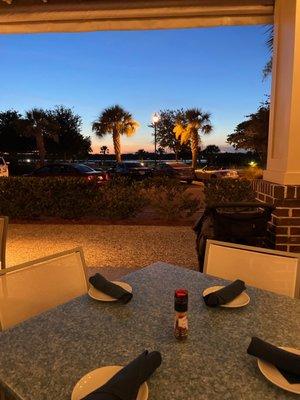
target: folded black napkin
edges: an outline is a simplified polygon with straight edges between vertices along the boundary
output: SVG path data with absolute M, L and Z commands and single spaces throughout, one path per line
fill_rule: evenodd
M 245 285 L 245 281 L 237 280 L 221 289 L 214 292 L 210 294 L 203 296 L 204 301 L 206 305 L 210 307 L 214 307 L 222 305 L 228 303 L 234 299 L 239 295 L 246 289 Z
M 156 351 L 150 353 L 145 351 L 126 366 L 115 375 L 105 384 L 101 387 L 83 398 L 82 400 L 136 400 L 140 386 L 147 380 L 160 365 L 162 361 L 161 354 Z
M 256 357 L 264 360 L 272 364 L 277 368 L 290 384 L 300 383 L 300 356 L 289 352 L 279 348 L 256 337 L 253 337 L 249 346 L 247 350 L 247 353 Z
M 132 298 L 133 297 L 132 293 L 131 293 L 110 281 L 109 281 L 100 274 L 96 273 L 95 275 L 89 278 L 89 282 L 98 290 L 116 299 L 125 304 L 129 302 Z

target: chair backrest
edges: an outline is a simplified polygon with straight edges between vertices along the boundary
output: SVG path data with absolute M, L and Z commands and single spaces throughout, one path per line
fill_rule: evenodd
M 6 261 L 5 263 L 6 257 L 5 258 L 6 251 L 6 242 L 7 238 L 8 222 L 8 217 L 2 216 L 0 216 L 0 269 L 6 267 Z
M 0 320 L 2 331 L 29 318 L 39 314 L 51 308 L 67 302 L 76 297 L 87 293 L 88 287 L 87 282 L 86 267 L 83 252 L 81 248 L 77 248 L 53 255 L 16 266 L 0 270 Z
M 295 298 L 300 298 L 300 279 L 299 254 L 278 251 L 248 246 L 229 243 L 211 240 L 208 240 L 206 250 L 205 258 L 204 273 L 225 279 L 231 280 L 240 279 L 245 281 L 248 285 L 280 294 Z

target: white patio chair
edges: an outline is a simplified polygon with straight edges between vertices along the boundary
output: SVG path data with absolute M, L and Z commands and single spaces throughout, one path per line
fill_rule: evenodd
M 8 217 L 2 216 L 0 216 L 0 269 L 5 268 L 6 266 L 6 255 L 5 257 L 6 251 L 6 242 L 7 238 L 8 222 Z
M 0 270 L 0 321 L 2 330 L 9 328 L 27 319 L 59 305 L 67 302 L 76 297 L 87 293 L 88 288 L 85 262 L 83 252 L 81 248 L 76 248 L 71 250 L 56 254 L 29 262 L 16 266 Z
M 299 254 L 284 252 L 261 248 L 247 246 L 211 240 L 207 240 L 204 268 L 204 273 L 221 278 L 229 280 L 241 279 L 245 281 L 248 285 L 294 298 L 300 298 L 300 279 Z

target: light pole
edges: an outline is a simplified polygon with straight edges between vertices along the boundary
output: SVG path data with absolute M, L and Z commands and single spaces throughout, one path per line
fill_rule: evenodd
M 152 117 L 152 122 L 154 126 L 154 137 L 155 155 L 155 168 L 157 164 L 157 123 L 159 122 L 160 118 L 159 114 L 158 113 L 154 113 L 154 115 Z

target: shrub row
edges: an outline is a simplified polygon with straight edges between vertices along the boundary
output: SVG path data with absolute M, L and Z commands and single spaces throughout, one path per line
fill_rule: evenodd
M 50 217 L 68 219 L 91 218 L 99 218 L 120 219 L 132 217 L 148 206 L 152 207 L 163 219 L 171 219 L 193 214 L 199 207 L 198 201 L 185 191 L 184 187 L 178 182 L 167 179 L 157 179 L 141 182 L 130 182 L 123 179 L 114 180 L 104 185 L 100 185 L 95 182 L 80 178 L 49 178 L 21 177 L 11 177 L 7 178 L 0 178 L 0 213 L 14 219 L 38 219 Z
M 252 188 L 252 184 L 250 180 L 246 179 L 237 179 L 228 178 L 224 179 L 212 179 L 207 182 L 204 189 L 205 201 L 207 205 L 218 203 L 237 202 L 251 202 L 255 200 L 255 193 Z
M 162 218 L 168 220 L 189 216 L 194 214 L 202 204 L 190 194 L 186 192 L 186 187 L 173 180 L 162 178 L 149 179 L 142 182 L 132 182 L 122 179 L 114 180 L 102 186 L 92 181 L 88 181 L 82 178 L 70 178 L 66 179 L 58 178 L 11 177 L 7 178 L 0 178 L 0 214 L 16 219 L 37 219 L 50 217 L 67 219 L 94 218 L 122 219 L 133 217 L 146 207 L 150 207 Z M 255 194 L 251 186 L 251 182 L 246 179 L 215 179 L 207 182 L 204 189 L 205 201 L 207 205 L 215 203 L 234 202 L 247 202 L 255 200 Z
M 192 216 L 203 204 L 190 193 L 186 192 L 186 186 L 175 180 L 168 178 L 158 177 L 143 182 L 143 191 L 146 201 L 157 214 L 164 219 L 170 221 L 181 218 Z
M 83 178 L 70 178 L 66 179 L 56 178 L 10 177 L 0 179 L 0 214 L 7 215 L 11 218 L 30 219 L 34 219 L 46 217 L 52 217 L 69 219 L 87 217 L 116 218 L 125 218 L 138 212 L 144 206 L 144 200 L 139 190 L 135 190 L 133 185 L 128 186 L 123 183 L 111 182 L 106 185 L 101 186 L 95 182 L 87 180 Z

